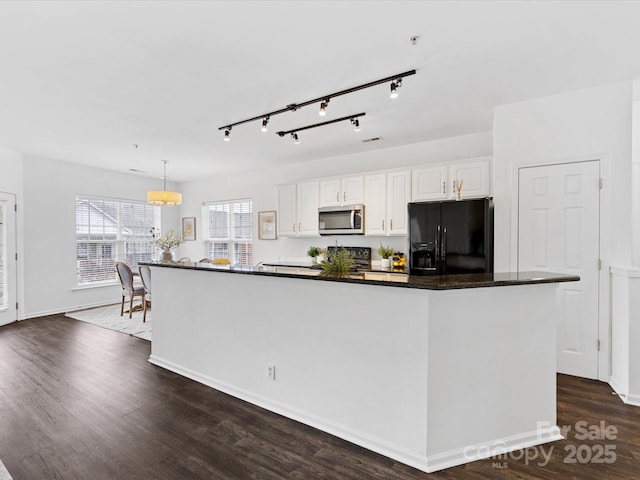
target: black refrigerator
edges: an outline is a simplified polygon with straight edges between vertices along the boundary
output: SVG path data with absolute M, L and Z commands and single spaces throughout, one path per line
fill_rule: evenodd
M 409 203 L 408 207 L 409 223 L 409 253 L 410 275 L 438 275 L 468 273 L 482 273 L 493 272 L 493 202 L 491 198 L 469 200 Z

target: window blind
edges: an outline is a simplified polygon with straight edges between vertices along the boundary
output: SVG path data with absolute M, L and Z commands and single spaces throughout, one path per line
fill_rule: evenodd
M 152 243 L 152 228 L 159 228 L 160 218 L 159 207 L 140 202 L 76 196 L 76 215 L 77 285 L 86 285 L 117 281 L 115 262 L 124 261 L 135 271 L 140 261 L 151 261 L 154 251 Z
M 206 242 L 206 248 L 205 255 L 210 258 L 228 258 L 232 264 L 252 265 L 253 261 L 252 249 L 253 227 L 253 221 L 252 200 L 248 199 L 232 200 L 205 204 L 208 228 L 208 238 Z

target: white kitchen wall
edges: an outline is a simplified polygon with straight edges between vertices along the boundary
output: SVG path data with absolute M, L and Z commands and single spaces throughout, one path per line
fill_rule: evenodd
M 137 175 L 87 167 L 76 164 L 26 155 L 23 162 L 24 197 L 23 206 L 19 205 L 24 223 L 24 232 L 22 242 L 24 246 L 23 264 L 24 268 L 24 305 L 21 311 L 21 318 L 31 317 L 120 301 L 120 286 L 76 290 L 75 195 L 82 194 L 146 201 L 146 191 L 158 188 L 158 180 Z M 162 229 L 178 226 L 178 210 L 174 207 L 162 207 Z M 168 188 L 176 188 L 175 184 L 168 183 Z
M 631 260 L 631 126 L 632 82 L 621 82 L 590 89 L 580 90 L 509 105 L 500 106 L 495 109 L 493 137 L 494 173 L 493 193 L 495 202 L 495 267 L 497 271 L 511 270 L 514 265 L 515 253 L 512 249 L 512 210 L 517 209 L 516 184 L 517 167 L 524 165 L 540 165 L 579 160 L 605 159 L 605 169 L 608 162 L 609 172 L 604 172 L 604 184 L 611 198 L 609 210 L 602 213 L 611 219 L 611 263 L 628 264 Z
M 277 210 L 277 185 L 292 183 L 307 179 L 354 174 L 483 156 L 490 156 L 492 152 L 492 132 L 481 132 L 474 134 L 372 151 L 364 153 L 321 159 L 295 164 L 226 176 L 215 177 L 188 182 L 180 185 L 183 195 L 183 203 L 180 208 L 180 215 L 184 217 L 195 216 L 198 220 L 198 239 L 180 246 L 178 255 L 191 257 L 194 261 L 204 256 L 204 223 L 201 219 L 202 203 L 209 201 L 244 198 L 253 198 L 254 212 L 266 210 Z M 275 240 L 257 240 L 257 225 L 254 229 L 254 263 L 289 258 L 303 258 L 310 246 L 340 245 L 378 247 L 381 242 L 399 251 L 407 252 L 407 236 L 393 237 L 345 236 L 289 238 L 279 238 Z M 380 258 L 374 253 L 374 261 Z M 293 149 L 303 145 L 292 145 Z

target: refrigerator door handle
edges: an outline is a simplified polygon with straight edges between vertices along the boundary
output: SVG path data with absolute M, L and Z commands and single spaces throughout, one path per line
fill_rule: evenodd
M 433 266 L 438 266 L 440 262 L 440 248 L 439 250 L 440 241 L 439 243 L 440 237 L 441 229 L 440 225 L 437 225 L 436 229 L 435 244 L 435 264 L 437 264 Z
M 447 243 L 447 228 L 445 227 L 443 228 L 442 245 L 442 261 L 444 262 L 446 261 Z

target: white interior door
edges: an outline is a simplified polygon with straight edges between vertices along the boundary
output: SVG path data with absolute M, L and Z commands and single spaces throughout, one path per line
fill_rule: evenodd
M 581 280 L 577 282 L 560 283 L 558 289 L 557 372 L 594 379 L 598 378 L 599 268 L 599 243 L 600 167 L 599 160 L 519 169 L 518 246 L 518 271 L 549 271 L 579 275 Z
M 15 195 L 0 193 L 0 326 L 17 320 L 16 293 L 16 252 L 15 209 Z

